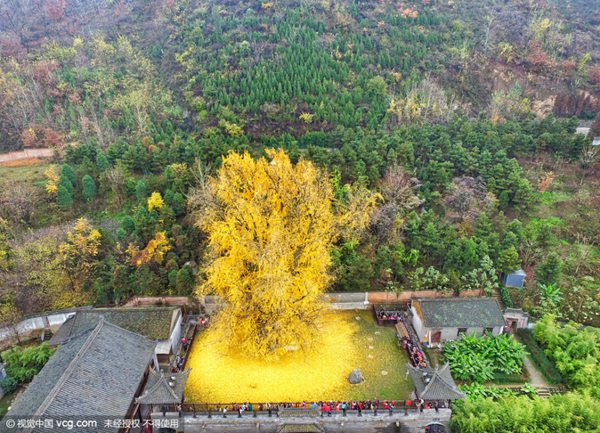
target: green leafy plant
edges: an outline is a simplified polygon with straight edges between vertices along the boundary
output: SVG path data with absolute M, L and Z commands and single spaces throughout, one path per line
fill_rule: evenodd
M 553 307 L 551 308 L 557 307 L 561 300 L 561 290 L 557 287 L 555 283 L 550 284 L 546 284 L 540 283 L 538 286 L 540 292 L 540 296 L 542 300 L 542 306 Z
M 508 334 L 501 334 L 497 336 L 487 335 L 483 337 L 478 337 L 474 334 L 449 342 L 444 348 L 444 359 L 450 363 L 451 370 L 456 378 L 480 383 L 492 380 L 495 373 L 509 374 L 521 372 L 523 365 L 523 358 L 525 354 L 525 347 Z
M 45 342 L 37 346 L 25 348 L 18 347 L 14 347 L 6 351 L 2 352 L 1 356 L 4 363 L 7 376 L 13 378 L 19 383 L 26 383 L 32 380 L 35 375 L 40 371 L 53 354 L 55 350 Z

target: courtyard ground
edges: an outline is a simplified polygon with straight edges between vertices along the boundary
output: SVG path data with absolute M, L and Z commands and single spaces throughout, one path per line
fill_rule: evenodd
M 316 329 L 320 342 L 314 352 L 307 354 L 295 354 L 283 360 L 268 363 L 244 357 L 238 353 L 226 352 L 222 343 L 209 329 L 196 337 L 186 366 L 192 369 L 185 391 L 185 403 L 226 403 L 251 401 L 256 402 L 332 400 L 401 399 L 409 398 L 413 385 L 407 374 L 407 357 L 397 343 L 394 328 L 376 326 L 370 311 L 344 311 L 329 313 L 321 329 Z M 365 381 L 357 385 L 351 385 L 347 380 L 349 373 L 357 367 L 362 371 Z

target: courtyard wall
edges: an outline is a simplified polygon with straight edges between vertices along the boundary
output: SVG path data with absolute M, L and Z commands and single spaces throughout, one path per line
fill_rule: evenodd
M 279 418 L 274 416 L 270 418 L 264 415 L 253 417 L 246 413 L 241 419 L 235 414 L 228 414 L 227 418 L 216 415 L 209 419 L 206 415 L 198 415 L 195 419 L 192 414 L 187 414 L 182 418 L 183 424 L 183 431 L 187 433 L 260 433 L 279 433 L 284 425 L 316 424 L 326 433 L 425 433 L 425 426 L 435 423 L 443 424 L 447 430 L 451 415 L 451 409 L 440 409 L 438 413 L 431 409 L 420 412 L 411 409 L 406 416 L 402 410 L 390 416 L 387 411 L 380 411 L 377 416 L 373 416 L 372 412 L 363 412 L 363 416 L 359 417 L 354 413 L 349 412 L 347 418 L 338 413 L 330 417 L 315 417 Z

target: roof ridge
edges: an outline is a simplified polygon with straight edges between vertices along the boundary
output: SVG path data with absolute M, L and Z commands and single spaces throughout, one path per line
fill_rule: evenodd
M 487 300 L 494 300 L 494 297 L 484 296 L 466 297 L 468 296 L 448 296 L 450 297 L 427 298 L 422 297 L 413 299 L 413 300 L 424 301 L 436 301 L 434 302 L 443 301 L 464 301 Z
M 456 387 L 450 384 L 440 375 L 438 371 L 437 371 L 434 373 L 434 377 L 436 377 L 447 387 L 451 390 L 454 391 L 457 389 Z M 432 381 L 430 383 L 434 381 L 432 379 Z
M 159 383 L 161 383 L 165 386 L 166 386 L 170 394 L 174 399 L 178 400 L 178 398 L 174 391 L 167 381 L 165 377 L 161 374 L 161 377 Z
M 446 363 L 444 366 L 438 369 L 435 369 L 434 376 L 434 378 L 437 377 L 441 383 L 447 387 L 451 391 L 462 395 L 463 393 L 458 390 L 458 387 L 454 386 L 446 381 L 441 375 L 440 373 L 445 370 L 449 368 L 449 363 Z M 429 384 L 425 388 L 423 392 L 423 395 L 427 390 L 428 386 L 432 383 L 433 383 L 433 377 Z
M 88 312 L 111 311 L 142 311 L 163 310 L 173 310 L 182 308 L 177 306 L 143 306 L 139 307 L 131 306 L 125 307 L 102 307 L 86 309 L 80 311 L 84 312 Z
M 82 346 L 65 369 L 60 378 L 46 397 L 33 416 L 37 417 L 42 416 L 49 406 L 72 373 L 78 363 L 96 338 L 106 322 L 102 319 L 90 334 Z M 27 432 L 33 431 L 32 429 L 28 429 Z
M 148 338 L 143 335 L 133 331 L 124 328 L 104 319 L 105 318 L 101 316 L 100 321 L 106 323 L 104 324 L 115 328 L 116 328 L 129 334 L 131 334 L 139 338 L 147 341 L 147 342 L 156 346 L 156 341 Z

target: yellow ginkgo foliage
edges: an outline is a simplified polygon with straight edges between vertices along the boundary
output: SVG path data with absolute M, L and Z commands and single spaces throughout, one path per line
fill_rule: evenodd
M 310 162 L 302 160 L 294 166 L 284 151 L 267 150 L 268 158 L 253 159 L 248 153 L 242 154 L 232 153 L 225 157 L 216 177 L 209 181 L 209 206 L 199 215 L 198 226 L 207 232 L 212 257 L 206 268 L 206 281 L 198 290 L 199 294 L 215 293 L 226 302 L 215 321 L 215 331 L 236 350 L 249 356 L 261 358 L 277 358 L 291 351 L 306 349 L 312 345 L 323 309 L 321 296 L 331 280 L 329 250 L 337 232 L 332 206 L 333 196 L 332 186 L 328 177 Z
M 133 244 L 129 244 L 127 251 L 130 255 L 133 265 L 139 267 L 145 264 L 152 262 L 160 264 L 163 260 L 166 253 L 171 250 L 168 239 L 165 232 L 161 231 L 156 233 L 153 239 L 150 240 L 144 249 L 140 250 Z
M 149 211 L 156 210 L 161 210 L 164 204 L 163 198 L 159 192 L 153 192 L 147 201 L 147 206 Z
M 58 190 L 58 184 L 60 180 L 60 176 L 56 167 L 54 165 L 45 170 L 44 174 L 47 180 L 45 187 L 47 193 L 51 196 L 55 196 Z
M 98 263 L 98 257 L 102 241 L 102 237 L 100 231 L 93 227 L 86 218 L 79 218 L 72 231 L 67 233 L 67 238 L 65 242 L 59 246 L 60 263 L 69 276 L 73 290 L 81 290 L 84 284 L 94 272 Z
M 311 123 L 314 117 L 314 114 L 306 112 L 302 112 L 299 117 L 301 120 L 308 124 Z

